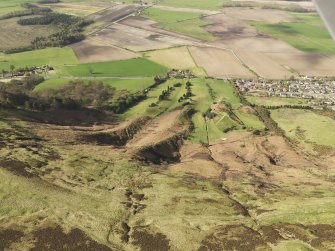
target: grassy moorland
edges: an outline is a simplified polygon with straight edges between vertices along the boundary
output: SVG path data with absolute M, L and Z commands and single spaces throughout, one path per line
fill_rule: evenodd
M 265 131 L 261 134 L 255 135 L 249 131 L 257 128 L 256 115 L 251 108 L 243 104 L 235 89 L 230 83 L 220 80 L 198 78 L 189 80 L 170 79 L 151 89 L 143 101 L 129 104 L 126 111 L 118 116 L 95 109 L 96 98 L 105 96 L 106 92 L 117 94 L 115 90 L 109 90 L 100 85 L 83 87 L 79 84 L 65 92 L 51 92 L 46 106 L 41 109 L 37 104 L 39 92 L 32 92 L 31 104 L 17 102 L 19 109 L 0 108 L 0 220 L 0 246 L 14 250 L 59 250 L 92 247 L 88 250 L 150 250 L 151 246 L 156 250 L 212 250 L 217 247 L 221 250 L 261 250 L 309 250 L 311 246 L 318 250 L 327 250 L 333 246 L 335 196 L 333 182 L 335 172 L 324 167 L 324 163 L 298 154 L 284 138 Z M 274 110 L 279 113 L 279 124 L 290 124 L 290 119 L 297 125 L 306 127 L 296 130 L 300 136 L 312 139 L 313 133 L 324 141 L 326 133 L 330 143 L 334 141 L 331 118 L 300 110 Z M 175 126 L 184 129 L 180 115 L 174 121 L 160 120 L 180 111 L 173 109 L 183 107 L 196 109 L 193 118 L 185 116 L 186 122 L 193 121 L 195 129 L 188 138 L 182 138 Z M 168 153 L 173 147 L 180 159 L 173 159 L 152 165 L 150 159 L 152 155 L 158 158 L 162 152 Z M 119 118 L 132 119 L 142 115 L 149 115 L 153 117 L 149 124 L 130 126 Z M 134 89 L 135 79 L 117 79 L 114 87 Z M 115 145 L 113 140 L 102 143 L 98 139 L 104 140 L 119 135 L 127 140 L 122 146 Z M 80 93 L 76 100 L 87 107 L 83 110 L 78 107 L 74 109 L 68 99 Z M 17 86 L 29 92 L 31 85 L 26 83 Z M 190 89 L 192 94 L 188 99 L 178 102 Z M 157 128 L 164 128 L 170 122 L 178 122 L 172 126 L 157 132 Z M 164 98 L 158 98 L 166 89 L 171 92 Z M 0 95 L 2 103 L 10 101 L 4 95 Z M 8 84 L 2 84 L 0 91 L 10 88 Z M 308 125 L 318 128 L 319 132 L 312 132 Z M 44 88 L 49 88 L 53 84 L 44 82 Z M 66 103 L 59 102 L 64 94 Z M 67 103 L 71 108 L 58 107 Z M 135 145 L 142 140 L 144 145 Z M 143 157 L 145 161 L 140 161 L 137 157 Z M 146 80 L 138 79 L 144 85 Z M 109 79 L 112 86 L 114 79 Z
M 187 35 L 193 37 L 204 40 L 213 40 L 213 36 L 202 27 L 210 24 L 209 21 L 202 20 L 200 14 L 188 12 L 171 11 L 158 9 L 154 8 L 150 8 L 144 11 L 144 16 L 153 20 L 159 22 L 160 27 L 169 30 L 179 33 Z
M 252 96 L 242 97 L 233 84 L 228 81 L 208 77 L 184 78 L 164 78 L 169 68 L 197 70 L 200 77 L 202 69 L 196 67 L 186 47 L 143 52 L 143 58 L 100 63 L 80 64 L 70 47 L 63 47 L 6 55 L 0 54 L 0 69 L 8 70 L 12 64 L 17 67 L 51 65 L 56 69 L 42 76 L 34 75 L 0 83 L 0 250 L 22 251 L 61 250 L 95 250 L 99 251 L 122 250 L 196 250 L 200 251 L 223 250 L 305 251 L 318 250 L 332 250 L 335 245 L 335 170 L 335 150 L 334 115 L 329 112 L 285 108 L 274 110 L 256 107 L 262 105 L 306 104 L 306 101 Z M 202 29 L 203 21 L 197 13 L 170 12 L 149 9 L 154 18 L 160 19 L 164 28 L 203 39 L 212 39 Z M 224 1 L 202 0 L 161 0 L 160 5 L 218 10 Z M 92 0 L 62 0 L 61 4 L 85 2 L 92 5 Z M 321 157 L 308 150 L 315 147 L 328 152 Z M 308 22 L 311 26 L 318 25 L 318 20 L 310 15 Z M 81 16 L 85 11 L 77 8 L 71 11 Z M 0 5 L 9 4 L 10 0 L 0 0 Z M 14 0 L 15 8 L 24 0 Z M 284 136 L 274 121 L 286 132 Z M 110 5 L 111 0 L 100 0 Z
M 269 35 L 284 41 L 300 50 L 309 52 L 335 53 L 335 46 L 328 31 L 324 26 L 321 19 L 318 15 L 313 13 L 314 14 L 294 14 L 296 21 L 292 22 L 285 22 L 276 24 L 272 24 L 261 22 L 253 22 L 252 25 L 261 31 Z

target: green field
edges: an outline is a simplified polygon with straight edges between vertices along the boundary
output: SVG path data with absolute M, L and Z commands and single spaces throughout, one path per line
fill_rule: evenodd
M 16 68 L 30 66 L 45 66 L 43 65 L 59 66 L 67 64 L 77 64 L 78 62 L 76 57 L 72 49 L 68 47 L 62 48 L 51 48 L 20 53 L 12 54 L 0 54 L 0 70 L 3 69 L 9 70 L 10 65 L 14 65 Z
M 134 92 L 143 90 L 147 88 L 153 84 L 154 80 L 150 77 L 145 77 L 147 78 L 140 78 L 118 79 L 103 79 L 102 82 L 106 85 L 108 85 L 119 90 L 125 89 L 130 91 L 134 91 Z M 39 91 L 47 89 L 55 89 L 60 88 L 67 84 L 72 80 L 68 78 L 50 78 L 52 79 L 48 79 L 34 88 L 35 91 Z M 93 80 L 91 79 L 80 79 L 80 80 L 85 82 L 86 83 Z
M 273 24 L 261 22 L 253 22 L 252 25 L 261 31 L 269 35 L 279 39 L 295 47 L 300 50 L 309 52 L 335 53 L 335 45 L 328 31 L 324 26 L 322 21 L 318 15 L 314 13 L 311 14 L 294 14 L 296 21 L 292 22 L 286 22 L 277 24 Z
M 257 130 L 264 130 L 265 128 L 264 124 L 263 124 L 257 116 L 258 115 L 242 111 L 235 111 L 235 113 L 238 117 L 248 129 Z
M 249 95 L 245 96 L 246 100 L 252 104 L 253 104 L 261 106 L 275 106 L 294 105 L 302 105 L 300 106 L 308 105 L 308 100 L 300 98 L 286 98 L 276 97 L 256 96 Z
M 104 62 L 85 64 L 66 66 L 62 67 L 57 74 L 64 76 L 83 77 L 121 77 L 136 76 L 140 77 L 145 76 L 152 76 L 164 74 L 168 70 L 165 67 L 146 59 L 142 58 L 135 58 L 137 59 L 124 60 L 120 61 Z
M 230 0 L 206 0 L 208 1 L 200 0 L 195 0 L 191 1 L 187 0 L 165 0 L 161 3 L 159 4 L 163 5 L 177 7 L 191 8 L 204 9 L 211 10 L 215 10 L 220 9 L 223 5 L 229 1 Z
M 201 15 L 197 13 L 161 10 L 154 8 L 150 8 L 144 11 L 144 16 L 160 23 L 159 25 L 164 29 L 187 35 L 193 37 L 204 40 L 212 40 L 215 38 L 209 33 L 202 27 L 211 24 L 211 22 L 201 19 Z
M 335 148 L 335 120 L 328 117 L 317 114 L 312 111 L 307 110 L 293 109 L 277 109 L 271 111 L 271 116 L 285 132 L 288 137 L 298 140 L 306 144 L 311 144 L 315 143 L 319 145 L 329 146 Z
M 36 0 L 1 0 L 0 3 L 0 15 L 3 15 L 13 11 L 21 10 L 22 9 L 21 6 L 22 3 L 34 3 L 38 1 Z

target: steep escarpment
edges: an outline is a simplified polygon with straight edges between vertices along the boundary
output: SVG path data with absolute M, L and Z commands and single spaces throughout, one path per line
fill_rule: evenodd
M 124 145 L 130 140 L 131 140 L 134 136 L 141 128 L 147 124 L 150 119 L 150 117 L 140 117 L 127 122 L 126 122 L 114 128 L 100 131 L 96 132 L 89 133 L 83 136 L 84 141 L 94 142 L 98 144 L 112 145 L 116 146 L 120 146 Z

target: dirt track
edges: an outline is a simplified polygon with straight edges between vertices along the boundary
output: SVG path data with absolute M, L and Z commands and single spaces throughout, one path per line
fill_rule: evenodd
M 181 110 L 175 110 L 175 111 L 167 113 L 156 119 L 151 122 L 138 133 L 136 135 L 126 146 L 128 148 L 136 149 L 140 148 L 144 146 L 151 145 L 163 140 L 181 131 L 181 129 L 178 123 L 178 118 L 180 114 Z

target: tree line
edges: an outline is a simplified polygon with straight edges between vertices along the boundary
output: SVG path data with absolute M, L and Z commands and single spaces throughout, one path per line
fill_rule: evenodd
M 63 87 L 55 89 L 47 89 L 38 91 L 34 91 L 35 87 L 46 80 L 41 76 L 33 75 L 17 80 L 12 80 L 8 83 L 4 83 L 0 82 L 0 107 L 5 108 L 19 108 L 29 110 L 46 111 L 63 109 L 64 110 L 78 110 L 90 108 L 107 111 L 115 113 L 121 113 L 147 97 L 143 90 L 135 93 L 125 90 L 118 91 L 113 88 L 98 81 L 92 81 L 88 83 L 84 83 L 82 80 L 71 81 Z

